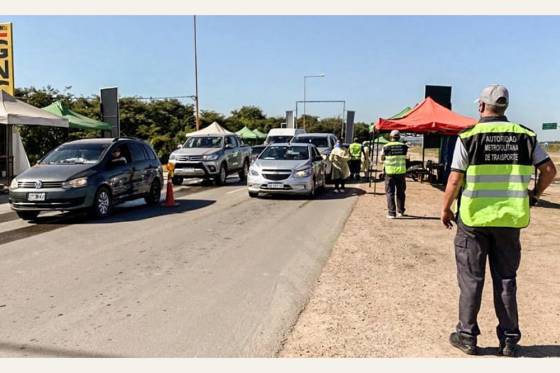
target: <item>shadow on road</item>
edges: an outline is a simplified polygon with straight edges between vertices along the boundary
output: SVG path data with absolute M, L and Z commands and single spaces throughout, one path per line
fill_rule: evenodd
M 116 358 L 121 356 L 76 350 L 48 347 L 37 345 L 17 344 L 5 342 L 0 342 L 0 352 L 17 352 L 20 354 L 25 354 L 33 356 L 54 357 L 97 358 L 95 357 Z
M 260 198 L 264 199 L 283 200 L 330 200 L 350 198 L 356 196 L 362 195 L 366 193 L 363 189 L 359 188 L 355 188 L 351 187 L 345 188 L 345 192 L 334 193 L 334 189 L 328 187 L 323 191 L 318 191 L 315 197 L 311 199 L 310 197 L 303 195 L 272 194 L 261 194 Z
M 213 200 L 200 200 L 190 199 L 188 200 L 177 200 L 177 206 L 173 207 L 165 207 L 161 205 L 155 206 L 150 206 L 143 204 L 130 207 L 123 206 L 121 207 L 117 206 L 110 217 L 103 219 L 96 219 L 90 218 L 88 214 L 84 212 L 71 212 L 48 216 L 39 217 L 35 223 L 24 227 L 5 232 L 0 235 L 0 245 L 52 231 L 74 224 L 108 224 L 120 222 L 139 221 L 166 215 L 176 214 L 199 209 L 209 206 L 217 202 Z
M 537 207 L 545 208 L 550 209 L 560 209 L 560 204 L 558 203 L 548 201 L 544 200 L 539 200 L 536 206 Z
M 402 217 L 397 218 L 400 220 L 440 220 L 440 218 L 439 217 L 427 216 L 406 215 Z
M 560 345 L 541 345 L 525 346 L 519 345 L 519 351 L 518 356 L 521 357 L 544 358 L 545 357 L 560 357 Z M 498 356 L 498 347 L 483 347 L 479 349 L 479 354 L 485 356 Z

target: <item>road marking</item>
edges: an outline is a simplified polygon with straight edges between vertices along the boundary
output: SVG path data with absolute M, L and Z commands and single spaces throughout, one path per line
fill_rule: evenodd
M 246 188 L 244 187 L 242 188 L 240 188 L 232 191 L 226 192 L 226 194 L 230 194 L 237 193 L 237 192 L 246 190 Z

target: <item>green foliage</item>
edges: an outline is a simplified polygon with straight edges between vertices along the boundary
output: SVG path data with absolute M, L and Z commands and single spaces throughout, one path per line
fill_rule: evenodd
M 124 97 L 119 100 L 120 110 L 121 132 L 122 136 L 138 137 L 147 141 L 153 146 L 162 162 L 166 162 L 169 155 L 177 146 L 185 141 L 187 134 L 195 130 L 194 106 L 190 103 L 183 103 L 175 99 L 147 101 L 134 97 Z M 93 131 L 33 126 L 21 126 L 19 130 L 30 161 L 33 164 L 51 150 L 64 142 L 81 138 L 98 137 L 103 135 L 98 131 Z M 44 107 L 58 100 L 62 100 L 73 111 L 94 119 L 101 120 L 99 96 L 83 97 L 76 97 L 69 92 L 72 87 L 66 87 L 62 92 L 49 86 L 41 89 L 33 87 L 16 90 L 16 97 L 36 107 Z M 267 117 L 260 108 L 253 106 L 243 106 L 237 110 L 233 110 L 228 117 L 213 111 L 201 111 L 201 129 L 215 121 L 234 133 L 245 126 L 251 129 L 258 129 L 266 134 L 272 128 L 278 128 L 285 121 L 285 117 Z M 307 115 L 305 119 L 306 132 L 327 132 L 340 136 L 342 122 L 340 118 L 323 118 Z M 369 139 L 368 128 L 365 123 L 357 123 L 355 131 L 357 137 L 362 141 Z M 303 118 L 298 118 L 298 126 L 303 127 Z

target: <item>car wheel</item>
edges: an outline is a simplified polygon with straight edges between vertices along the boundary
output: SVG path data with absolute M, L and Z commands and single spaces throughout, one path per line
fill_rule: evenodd
M 147 204 L 149 205 L 153 205 L 158 204 L 161 198 L 161 185 L 158 179 L 154 179 L 151 185 L 150 190 L 146 196 L 144 198 Z
M 258 192 L 250 191 L 248 192 L 249 196 L 249 197 L 254 198 L 258 197 Z
M 97 190 L 92 208 L 92 212 L 95 217 L 102 218 L 109 216 L 111 212 L 112 208 L 112 200 L 110 190 L 106 187 L 102 187 Z
M 182 185 L 184 178 L 180 176 L 173 176 L 172 179 L 172 184 L 178 186 L 178 185 Z
M 39 211 L 16 211 L 17 216 L 23 220 L 28 221 L 32 221 L 36 220 L 39 214 Z
M 222 163 L 220 167 L 220 170 L 218 175 L 215 181 L 217 185 L 225 185 L 227 177 L 227 171 L 226 166 Z
M 245 160 L 243 166 L 243 167 L 239 172 L 239 177 L 241 181 L 245 181 L 249 172 L 249 164 L 248 160 Z

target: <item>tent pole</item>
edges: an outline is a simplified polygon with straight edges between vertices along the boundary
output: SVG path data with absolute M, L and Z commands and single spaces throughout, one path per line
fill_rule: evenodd
M 377 177 L 378 158 L 379 142 L 379 137 L 377 137 L 376 146 L 376 155 L 375 160 L 374 179 L 374 196 L 376 195 Z

